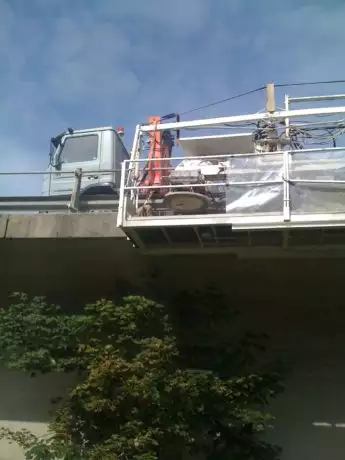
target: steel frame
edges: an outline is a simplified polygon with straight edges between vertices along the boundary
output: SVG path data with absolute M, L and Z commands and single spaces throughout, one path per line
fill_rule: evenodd
M 263 247 L 259 248 L 249 247 L 245 248 L 223 247 L 217 247 L 211 248 L 207 247 L 199 248 L 177 247 L 152 248 L 148 249 L 144 247 L 140 248 L 140 252 L 145 255 L 155 256 L 180 255 L 198 255 L 202 250 L 202 254 L 222 255 L 226 254 L 230 256 L 235 256 L 236 259 L 304 259 L 330 259 L 344 259 L 345 246 L 341 245 L 341 250 L 339 250 L 339 246 L 335 247 L 330 245 L 321 246 L 308 246 L 308 248 L 289 248 L 289 250 L 282 248 Z
M 234 246 L 229 239 L 229 244 L 224 243 L 224 241 L 213 240 L 211 244 L 201 241 L 188 244 L 177 244 L 167 239 L 166 244 L 156 244 L 147 246 L 141 238 L 139 229 L 127 229 L 128 239 L 132 241 L 133 245 L 137 248 L 144 254 L 159 256 L 160 255 L 178 254 L 189 255 L 204 253 L 211 254 L 230 254 L 239 258 L 296 258 L 300 257 L 314 258 L 327 257 L 345 258 L 345 234 L 342 242 L 338 241 L 335 245 L 325 239 L 325 233 L 328 229 L 321 229 L 320 240 L 317 244 L 310 242 L 310 244 L 304 245 L 289 244 L 289 240 L 293 233 L 289 230 L 285 229 L 281 231 L 274 230 L 275 234 L 281 235 L 281 244 L 273 246 L 269 244 L 265 245 L 253 245 L 252 242 L 255 232 L 250 230 L 243 230 L 234 234 L 242 233 L 242 238 Z M 246 235 L 247 244 L 243 244 L 244 242 L 243 235 Z M 166 228 L 158 227 L 165 234 Z
M 197 227 L 188 227 L 195 231 L 195 238 L 188 243 L 181 243 L 170 239 L 168 227 L 155 227 L 161 233 L 161 237 L 156 241 L 147 242 L 145 237 L 139 228 L 127 229 L 128 239 L 144 254 L 159 256 L 159 255 L 180 254 L 188 255 L 204 253 L 213 254 L 230 254 L 238 258 L 297 258 L 330 257 L 345 258 L 345 233 L 342 228 L 322 228 L 310 229 L 302 233 L 300 229 L 272 229 L 268 233 L 266 228 L 266 243 L 262 239 L 263 233 L 252 229 L 243 229 L 239 231 L 233 231 L 229 226 L 227 236 L 216 235 L 217 226 L 208 228 L 214 233 L 214 238 L 207 240 L 203 237 Z M 161 239 L 163 234 L 165 238 L 165 244 Z M 177 228 L 182 229 L 186 227 L 180 226 Z M 273 234 L 275 235 L 271 241 Z
M 81 183 L 83 172 L 80 168 L 76 170 L 64 173 L 67 176 L 75 176 L 74 188 L 70 197 L 56 195 L 52 196 L 30 197 L 26 196 L 20 197 L 0 197 L 0 212 L 62 212 L 60 211 L 71 212 L 101 210 L 105 210 L 113 211 L 118 209 L 119 204 L 119 200 L 109 195 L 105 197 L 101 196 L 95 197 L 81 196 Z M 25 175 L 49 175 L 51 176 L 60 174 L 60 171 L 33 171 L 29 172 L 0 172 L 0 176 Z M 95 173 L 101 174 L 118 171 L 116 168 L 111 170 L 83 171 L 87 174 Z
M 271 153 L 282 154 L 283 173 L 281 180 L 272 182 L 283 184 L 283 204 L 281 214 L 273 216 L 244 215 L 240 216 L 219 214 L 190 216 L 176 216 L 132 217 L 128 219 L 126 213 L 129 193 L 132 199 L 136 196 L 135 192 L 139 189 L 155 187 L 147 187 L 131 185 L 129 181 L 121 184 L 120 195 L 120 204 L 118 218 L 118 226 L 130 229 L 147 227 L 194 226 L 215 224 L 216 225 L 231 225 L 234 231 L 244 229 L 277 229 L 300 228 L 332 227 L 338 226 L 345 227 L 345 214 L 312 214 L 296 215 L 291 212 L 290 193 L 289 158 L 292 153 L 331 152 L 344 151 L 343 147 L 342 148 L 288 150 Z M 292 98 L 285 95 L 285 110 L 236 116 L 223 117 L 149 125 L 137 125 L 130 160 L 126 160 L 123 164 L 122 175 L 126 176 L 127 171 L 139 171 L 139 163 L 150 161 L 146 158 L 140 158 L 140 145 L 142 135 L 153 130 L 164 130 L 203 129 L 220 126 L 263 121 L 273 122 L 284 121 L 287 138 L 289 137 L 290 119 L 294 118 L 345 114 L 345 106 L 321 108 L 294 109 L 290 108 L 291 103 L 301 103 L 330 100 L 345 100 L 345 93 L 336 95 L 299 97 Z M 321 181 L 293 180 L 294 183 L 327 183 L 340 184 L 344 181 Z M 234 157 L 258 155 L 251 152 L 247 154 L 233 155 L 223 155 L 228 158 Z M 157 186 L 156 188 L 177 188 L 177 186 Z M 193 184 L 193 187 L 201 187 L 205 184 Z M 189 161 L 200 157 L 188 157 Z M 241 185 L 250 185 L 250 183 L 241 182 Z M 214 185 L 225 185 L 223 182 Z M 184 158 L 174 157 L 176 160 Z M 208 155 L 202 158 L 207 159 Z
M 335 115 L 345 114 L 345 106 L 341 106 L 337 107 L 315 108 L 278 111 L 272 113 L 264 112 L 238 116 L 233 116 L 185 121 L 176 122 L 153 125 L 144 125 L 140 126 L 140 131 L 143 133 L 155 130 L 171 130 L 194 129 L 200 129 L 225 125 L 232 125 L 244 123 L 254 123 L 260 121 L 278 121 L 292 118 Z M 319 97 L 313 98 L 304 98 L 303 102 L 318 100 L 324 100 Z M 288 99 L 291 103 L 291 98 Z
M 59 212 L 69 213 L 70 212 L 83 212 L 102 211 L 117 212 L 119 205 L 119 200 L 109 195 L 104 196 L 84 197 L 79 197 L 78 209 L 72 209 L 71 203 L 71 199 L 66 197 L 60 196 L 38 197 L 33 196 L 19 197 L 2 197 L 0 200 L 0 213 L 10 214 L 12 212 L 20 213 Z
M 128 195 L 136 192 L 140 189 L 152 190 L 157 189 L 175 189 L 201 188 L 205 187 L 205 183 L 194 184 L 153 186 L 131 185 L 125 185 L 126 171 L 134 170 L 133 164 L 145 161 L 145 159 L 125 160 L 123 164 L 122 181 L 120 192 L 120 202 L 118 218 L 118 226 L 132 228 L 136 227 L 185 226 L 194 226 L 215 224 L 220 225 L 231 225 L 234 230 L 243 228 L 262 229 L 301 227 L 329 226 L 344 225 L 341 217 L 339 225 L 337 214 L 293 214 L 291 210 L 290 189 L 291 184 L 324 184 L 345 185 L 345 180 L 320 180 L 290 179 L 290 156 L 309 153 L 317 155 L 326 153 L 343 152 L 345 157 L 345 148 L 338 148 L 291 150 L 257 154 L 223 155 L 227 158 L 237 158 L 241 157 L 252 158 L 262 158 L 282 154 L 282 177 L 272 180 L 218 182 L 207 185 L 211 187 L 228 186 L 234 185 L 247 186 L 272 185 L 283 184 L 283 200 L 281 213 L 274 216 L 219 214 L 199 215 L 187 216 L 183 215 L 142 217 L 133 217 L 127 218 Z M 212 159 L 215 155 L 202 157 Z M 176 157 L 176 159 L 184 160 L 184 157 Z M 331 225 L 325 225 L 328 220 Z M 200 157 L 188 157 L 194 159 Z M 128 164 L 129 169 L 125 170 Z
M 345 229 L 345 212 L 312 214 L 313 213 L 297 214 L 291 209 L 290 194 L 290 184 L 295 183 L 306 183 L 331 184 L 345 187 L 345 180 L 292 180 L 290 176 L 290 158 L 292 154 L 345 152 L 345 147 L 293 150 L 256 154 L 249 152 L 245 154 L 219 155 L 202 156 L 203 160 L 217 157 L 232 158 L 277 155 L 281 154 L 282 177 L 269 181 L 225 182 L 221 181 L 207 186 L 278 184 L 283 184 L 283 200 L 281 212 L 273 214 L 259 215 L 221 214 L 138 217 L 132 216 L 128 218 L 127 212 L 131 204 L 138 205 L 138 189 L 166 188 L 170 189 L 183 188 L 179 185 L 149 187 L 134 185 L 131 179 L 138 176 L 140 164 L 151 160 L 140 157 L 143 134 L 153 130 L 162 130 L 203 129 L 226 125 L 235 126 L 245 122 L 272 121 L 284 121 L 286 134 L 289 138 L 290 119 L 294 118 L 345 114 L 345 106 L 335 107 L 291 110 L 291 104 L 330 100 L 345 99 L 345 94 L 339 95 L 300 97 L 285 97 L 285 110 L 279 111 L 227 117 L 150 125 L 137 125 L 131 153 L 131 159 L 123 161 L 121 173 L 120 195 L 119 200 L 109 197 L 98 197 L 88 198 L 79 196 L 82 171 L 76 173 L 75 193 L 70 197 L 18 197 L 0 198 L 0 212 L 22 211 L 39 212 L 71 212 L 100 210 L 114 212 L 118 212 L 118 226 L 122 228 L 133 241 L 140 238 L 139 233 L 144 229 L 161 229 L 167 236 L 168 243 L 166 247 L 147 249 L 142 242 L 139 249 L 155 254 L 200 252 L 199 250 L 213 252 L 236 252 L 236 248 L 222 246 L 210 248 L 206 246 L 200 237 L 200 226 L 208 226 L 212 228 L 219 226 L 227 226 L 234 232 L 279 231 L 285 236 L 295 229 L 330 229 L 334 228 Z M 193 249 L 186 246 L 176 247 L 175 243 L 169 240 L 168 230 L 174 227 L 188 227 L 193 228 L 201 246 Z M 0 172 L 0 176 L 15 175 L 52 175 L 61 173 L 53 171 L 36 171 L 34 172 Z M 252 257 L 252 251 L 265 251 L 265 249 L 251 248 L 242 249 Z M 117 170 L 94 171 L 99 174 L 112 172 Z M 200 183 L 192 186 L 197 188 L 206 186 Z M 80 130 L 75 133 L 85 133 L 92 130 Z M 190 156 L 188 160 L 198 159 L 201 157 Z M 184 157 L 173 157 L 177 160 L 187 159 Z M 322 121 L 314 124 L 322 126 Z
M 130 229 L 151 227 L 149 228 L 172 227 L 185 227 L 226 225 L 232 227 L 233 231 L 250 230 L 304 228 L 329 228 L 338 227 L 345 228 L 345 213 L 341 213 L 333 214 L 329 213 L 311 214 L 291 214 L 289 222 L 284 220 L 284 213 L 279 214 L 263 215 L 258 216 L 214 214 L 205 216 L 196 215 L 192 216 L 165 216 L 143 217 L 134 217 L 127 221 L 125 227 Z

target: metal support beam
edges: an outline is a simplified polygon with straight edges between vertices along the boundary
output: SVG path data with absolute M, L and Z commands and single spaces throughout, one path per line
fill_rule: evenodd
M 131 153 L 131 160 L 135 160 L 139 159 L 140 155 L 140 148 L 139 150 L 140 142 L 140 125 L 137 125 L 136 127 Z M 137 177 L 139 172 L 138 165 L 136 162 L 134 165 L 129 165 L 134 169 L 132 170 L 134 173 L 134 177 Z
M 338 94 L 334 95 L 330 95 L 314 96 L 296 97 L 293 97 L 289 99 L 291 103 L 302 102 L 311 102 L 320 101 L 339 100 L 344 100 L 345 98 L 345 94 Z
M 290 195 L 289 169 L 289 163 L 290 157 L 288 152 L 284 152 L 283 157 L 283 211 L 284 221 L 286 222 L 290 221 L 291 212 Z
M 291 214 L 289 222 L 285 222 L 282 212 L 276 215 L 251 215 L 233 216 L 229 214 L 195 215 L 166 216 L 136 217 L 126 221 L 124 227 L 131 229 L 147 228 L 178 227 L 213 226 L 215 227 L 227 225 L 232 227 L 233 231 L 246 230 L 258 230 L 294 228 L 332 228 L 338 227 L 345 228 L 345 213 L 303 214 Z
M 75 170 L 75 181 L 71 197 L 71 200 L 69 205 L 69 209 L 72 211 L 77 212 L 79 209 L 79 203 L 81 186 L 82 174 L 82 170 L 83 169 L 79 168 Z
M 289 168 L 290 156 L 288 151 L 283 151 L 283 177 L 284 181 L 283 190 L 283 198 L 284 202 L 283 205 L 283 209 L 284 221 L 287 222 L 290 220 L 291 209 L 290 198 Z M 286 139 L 290 139 L 290 121 L 289 117 L 285 117 L 285 133 Z M 289 104 L 289 97 L 287 94 L 285 97 L 285 111 L 288 112 L 290 107 Z
M 285 120 L 285 127 L 286 127 L 285 131 L 285 135 L 287 139 L 290 137 L 290 128 L 289 130 L 290 125 L 290 121 L 288 117 L 286 117 Z M 288 95 L 285 95 L 285 111 L 289 111 L 289 105 L 290 99 Z
M 24 199 L 18 196 L 18 200 L 14 199 L 8 200 L 9 201 L 0 200 L 0 213 L 5 213 L 7 214 L 12 212 L 21 213 L 58 212 L 63 212 L 68 213 L 70 202 L 67 198 L 62 200 L 57 197 L 41 197 L 44 198 L 50 198 L 45 200 L 38 197 L 26 197 L 29 199 Z M 100 197 L 84 198 L 79 200 L 79 208 L 81 212 L 100 211 L 107 211 L 111 212 L 118 211 L 119 204 L 119 200 L 114 200 L 110 195 L 104 198 Z
M 237 116 L 232 116 L 197 120 L 158 124 L 154 126 L 154 130 L 173 130 L 207 128 L 216 126 L 256 122 L 265 120 L 274 121 L 284 121 L 285 118 L 294 118 L 311 116 L 323 116 L 345 114 L 345 106 L 340 106 L 338 107 L 315 108 L 311 109 L 301 109 L 285 111 L 277 111 L 273 113 L 259 113 Z M 141 132 L 149 132 L 153 130 L 152 125 L 141 126 Z
M 118 211 L 117 226 L 120 227 L 123 225 L 125 218 L 125 213 L 127 208 L 126 203 L 127 202 L 125 194 L 125 183 L 126 167 L 126 163 L 124 160 L 122 163 L 122 167 L 120 185 L 120 189 L 119 204 Z

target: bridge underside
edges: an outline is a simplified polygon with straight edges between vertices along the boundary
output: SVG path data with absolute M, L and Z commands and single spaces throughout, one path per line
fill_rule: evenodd
M 305 286 L 306 295 L 311 296 L 316 290 L 329 288 L 328 295 L 342 291 L 343 271 L 345 264 L 345 231 L 341 228 L 234 231 L 228 226 L 187 227 L 179 226 L 125 228 L 126 232 L 139 247 L 135 247 L 122 231 L 116 227 L 116 214 L 93 215 L 79 215 L 59 216 L 50 215 L 30 216 L 15 216 L 0 219 L 0 294 L 4 297 L 7 293 L 20 290 L 32 293 L 82 299 L 110 295 L 123 290 L 126 286 L 137 292 L 153 287 L 162 290 L 173 290 L 214 283 L 240 297 L 249 293 L 243 290 L 243 283 L 249 286 L 254 298 L 259 296 L 278 298 L 288 293 L 294 296 L 295 286 L 299 289 Z
M 226 252 L 235 254 L 241 257 L 259 258 L 264 257 L 281 258 L 316 257 L 345 257 L 345 228 L 290 228 L 242 230 L 234 231 L 232 227 L 226 225 L 218 226 L 212 225 L 186 226 L 152 226 L 128 227 L 124 229 L 125 233 L 141 252 L 152 254 L 189 254 L 222 253 Z
M 343 296 L 343 271 L 345 267 L 345 258 L 324 252 L 320 257 L 311 251 L 312 258 L 308 258 L 301 252 L 298 258 L 272 258 L 267 247 L 255 259 L 240 257 L 236 254 L 228 252 L 190 254 L 144 255 L 124 238 L 23 239 L 0 240 L 0 273 L 2 298 L 12 291 L 25 291 L 34 294 L 45 294 L 55 297 L 64 297 L 70 299 L 82 299 L 110 296 L 127 288 L 138 292 L 153 287 L 160 290 L 169 291 L 198 287 L 213 283 L 241 298 L 249 295 L 248 289 L 243 289 L 244 285 L 250 288 L 250 296 L 258 301 L 263 298 L 281 302 L 288 296 L 294 298 L 297 289 L 298 296 L 317 297 L 320 290 L 327 296 Z
M 335 460 L 342 460 L 344 450 L 344 432 L 338 427 L 324 428 L 322 424 L 344 423 L 343 389 L 345 384 L 344 361 L 344 281 L 345 259 L 339 258 L 289 259 L 262 257 L 254 259 L 242 259 L 230 253 L 169 255 L 144 255 L 124 238 L 96 238 L 21 238 L 0 240 L 0 287 L 2 304 L 10 292 L 21 291 L 36 295 L 48 295 L 51 299 L 76 308 L 82 303 L 102 297 L 114 297 L 123 293 L 148 293 L 156 291 L 167 296 L 179 290 L 200 288 L 214 282 L 228 296 L 229 308 L 236 307 L 242 312 L 239 324 L 247 330 L 267 333 L 270 337 L 269 356 L 278 357 L 291 364 L 292 370 L 286 382 L 286 391 L 273 405 L 271 410 L 277 418 L 271 440 L 284 448 L 283 460 L 308 458 L 323 459 L 331 452 Z M 2 378 L 3 385 L 6 390 L 6 402 L 2 403 L 0 419 L 17 423 L 29 420 L 46 421 L 49 401 L 41 386 L 56 388 L 46 381 L 37 380 L 30 387 L 26 380 L 17 378 L 15 385 Z M 20 414 L 16 410 L 19 393 L 25 395 L 25 400 L 36 401 L 40 411 L 32 406 L 19 405 L 23 409 Z

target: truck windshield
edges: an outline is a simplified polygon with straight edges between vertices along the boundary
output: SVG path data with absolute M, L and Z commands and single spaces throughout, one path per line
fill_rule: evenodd
M 70 163 L 90 161 L 96 160 L 98 155 L 98 135 L 94 135 L 76 136 L 67 137 L 63 143 L 61 147 L 59 158 L 60 162 L 66 163 Z

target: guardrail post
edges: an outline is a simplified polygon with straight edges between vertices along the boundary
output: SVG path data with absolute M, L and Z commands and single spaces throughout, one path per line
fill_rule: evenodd
M 83 169 L 79 168 L 75 170 L 75 181 L 74 186 L 71 197 L 71 200 L 69 204 L 69 209 L 72 211 L 77 212 L 79 209 L 79 203 L 81 186 L 82 174 L 82 170 Z
M 285 222 L 287 222 L 291 220 L 291 214 L 290 191 L 290 181 L 289 183 L 290 177 L 290 170 L 289 165 L 290 159 L 290 155 L 288 151 L 284 151 L 283 156 L 283 217 Z
M 126 199 L 125 182 L 126 168 L 126 164 L 128 160 L 125 160 L 122 162 L 121 169 L 120 190 L 119 201 L 119 203 L 117 221 L 117 227 L 122 227 L 123 225 L 126 214 Z

